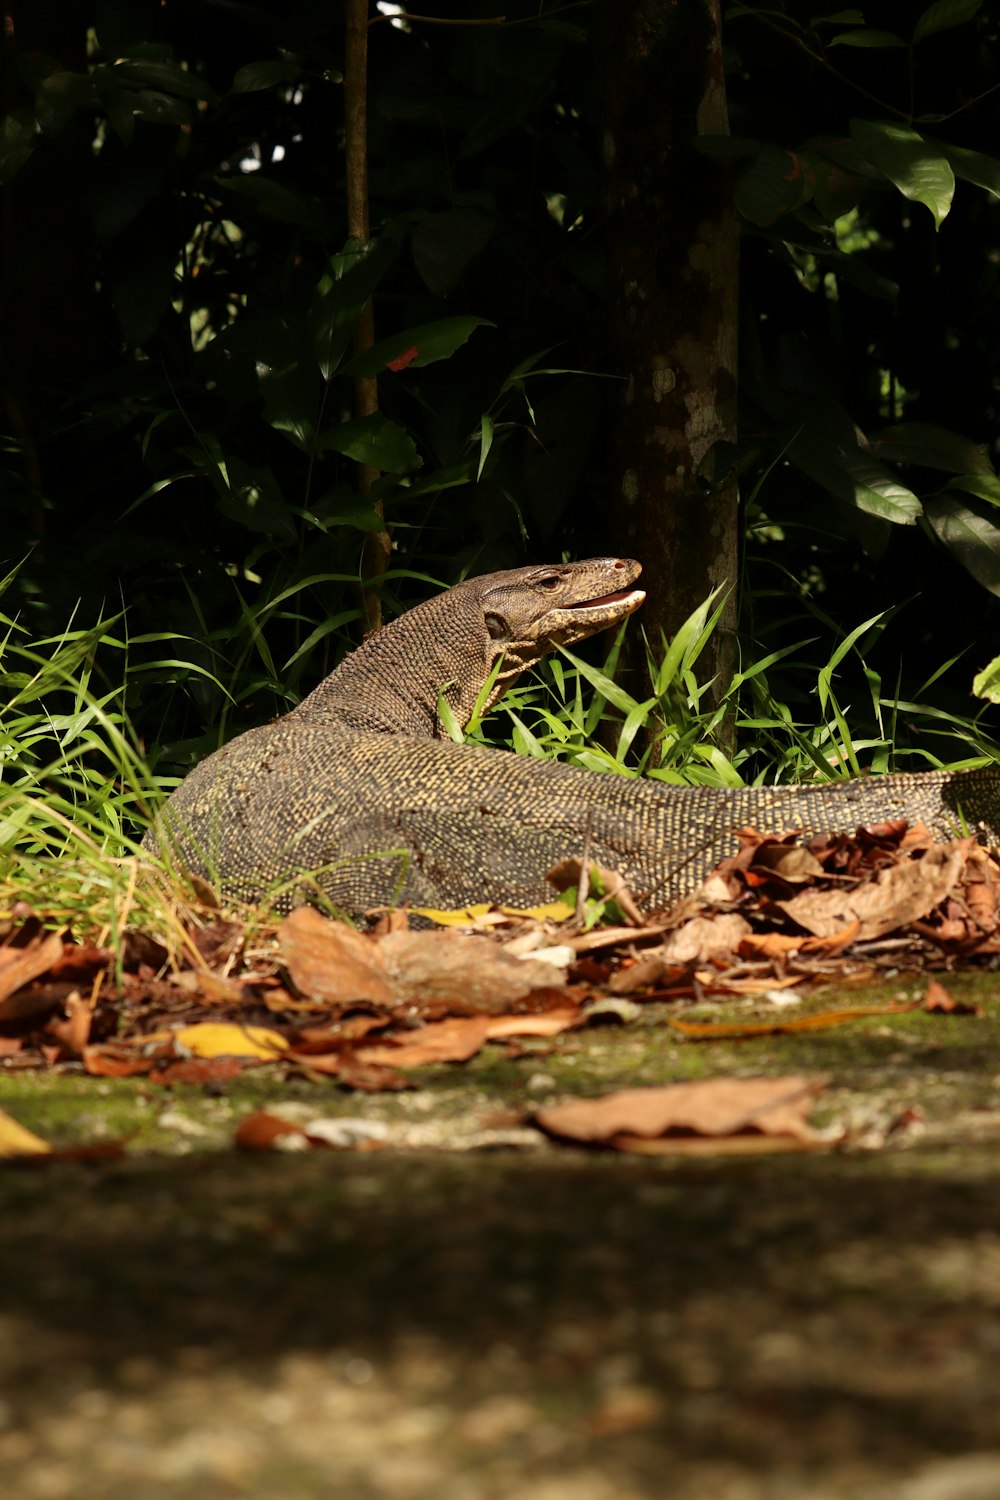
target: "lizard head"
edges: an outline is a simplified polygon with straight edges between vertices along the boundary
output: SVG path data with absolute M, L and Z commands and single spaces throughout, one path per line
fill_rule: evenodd
M 517 652 L 523 668 L 558 646 L 570 645 L 620 622 L 642 605 L 646 593 L 631 586 L 641 572 L 641 564 L 629 559 L 599 558 L 578 562 L 527 568 L 494 575 L 482 592 L 485 630 L 500 650 Z
M 485 708 L 492 707 L 524 672 L 557 647 L 567 646 L 621 622 L 644 602 L 645 592 L 630 587 L 641 571 L 641 564 L 632 560 L 607 557 L 575 562 L 517 569 L 471 582 L 479 588 L 477 607 L 481 609 L 485 634 L 483 663 L 485 679 L 501 660 Z M 462 705 L 472 712 L 470 703 Z

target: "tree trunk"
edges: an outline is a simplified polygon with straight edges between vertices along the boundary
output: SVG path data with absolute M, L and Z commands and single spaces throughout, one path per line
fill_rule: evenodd
M 347 0 L 345 52 L 345 166 L 348 238 L 361 242 L 368 241 L 370 233 L 368 189 L 367 125 L 367 44 L 369 21 L 369 0 Z M 384 526 L 378 531 L 366 533 L 361 561 L 362 593 L 366 635 L 378 630 L 382 622 L 380 597 L 371 582 L 385 571 L 391 554 L 391 541 Z M 378 410 L 377 377 L 358 377 L 355 381 L 355 413 L 358 418 L 374 415 Z M 372 347 L 375 341 L 373 302 L 369 298 L 355 331 L 352 350 L 356 356 Z M 380 475 L 370 464 L 358 464 L 358 490 L 366 498 Z M 378 498 L 371 503 L 378 516 L 383 517 L 382 502 Z
M 614 455 L 616 548 L 643 562 L 648 595 L 643 624 L 657 655 L 661 631 L 670 636 L 709 592 L 720 585 L 731 590 L 721 625 L 701 659 L 702 675 L 725 685 L 734 666 L 739 551 L 738 494 L 734 479 L 711 482 L 713 444 L 735 441 L 738 286 L 738 228 L 726 162 L 695 149 L 695 136 L 728 132 L 717 0 L 608 0 L 604 24 L 605 172 L 610 221 L 612 336 L 618 374 L 623 377 Z

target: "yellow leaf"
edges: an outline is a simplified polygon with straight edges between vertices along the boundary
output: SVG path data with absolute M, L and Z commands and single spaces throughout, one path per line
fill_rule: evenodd
M 197 1023 L 174 1033 L 175 1042 L 198 1058 L 212 1058 L 224 1056 L 272 1059 L 287 1050 L 289 1043 L 280 1033 L 266 1028 L 225 1023 Z
M 449 910 L 430 908 L 411 908 L 414 914 L 424 917 L 442 926 L 463 926 L 473 924 L 478 918 L 487 914 L 492 908 L 487 904 L 479 904 L 457 909 Z
M 514 908 L 505 906 L 500 908 L 506 915 L 532 917 L 540 920 L 567 921 L 575 916 L 575 912 L 572 906 L 563 901 L 555 901 L 524 909 Z
M 19 1123 L 0 1109 L 0 1157 L 13 1157 L 26 1155 L 47 1153 L 51 1151 L 50 1145 L 19 1124 Z
M 412 908 L 413 913 L 426 918 L 441 926 L 465 926 L 472 925 L 495 909 L 507 916 L 522 917 L 532 917 L 538 920 L 566 921 L 574 915 L 573 909 L 564 902 L 556 901 L 525 909 L 502 906 L 496 909 L 487 904 L 477 904 L 457 909 Z

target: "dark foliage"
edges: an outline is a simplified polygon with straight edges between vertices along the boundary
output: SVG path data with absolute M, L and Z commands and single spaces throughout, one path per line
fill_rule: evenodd
M 126 605 L 135 658 L 171 656 L 199 664 L 220 681 L 164 666 L 135 679 L 130 706 L 144 738 L 182 766 L 230 727 L 258 720 L 296 700 L 358 634 L 360 548 L 378 518 L 356 489 L 355 460 L 374 464 L 396 550 L 383 586 L 389 613 L 461 572 L 617 546 L 602 465 L 617 391 L 606 348 L 598 48 L 592 43 L 593 7 L 506 5 L 509 26 L 396 25 L 371 10 L 369 100 L 371 251 L 345 248 L 342 7 L 325 0 L 23 0 L 9 3 L 0 153 L 6 232 L 2 277 L 4 554 L 19 604 L 34 630 L 57 630 L 82 597 L 85 616 Z M 726 23 L 738 201 L 745 217 L 744 416 L 738 461 L 755 496 L 749 510 L 750 622 L 771 647 L 808 634 L 799 617 L 813 600 L 842 628 L 918 596 L 877 648 L 889 683 L 902 654 L 904 698 L 948 655 L 983 642 L 947 685 L 957 703 L 992 649 L 1000 566 L 991 447 L 997 419 L 1000 165 L 960 160 L 953 148 L 982 152 L 998 136 L 995 8 L 945 1 L 959 23 L 907 48 L 837 41 L 852 31 L 913 33 L 913 6 L 878 0 L 859 24 L 806 25 L 801 4 L 768 21 L 737 4 Z M 916 132 L 928 160 L 943 140 L 961 180 L 939 230 L 926 203 L 906 198 L 867 123 L 888 121 Z M 352 424 L 351 332 L 372 288 L 381 358 L 379 419 Z M 421 6 L 421 12 L 463 22 L 500 13 L 497 5 Z M 860 202 L 852 244 L 830 226 Z M 857 489 L 858 455 L 881 466 L 871 485 Z M 186 638 L 173 652 L 142 637 L 166 631 Z M 424 329 L 416 361 L 406 333 Z

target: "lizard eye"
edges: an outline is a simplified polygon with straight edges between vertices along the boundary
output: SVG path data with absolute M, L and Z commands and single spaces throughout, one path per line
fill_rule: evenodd
M 547 590 L 551 590 L 558 587 L 561 580 L 557 575 L 549 575 L 538 580 L 537 587 Z
M 495 613 L 486 613 L 485 622 L 489 636 L 493 640 L 507 639 L 509 635 L 509 628 L 505 618 Z

